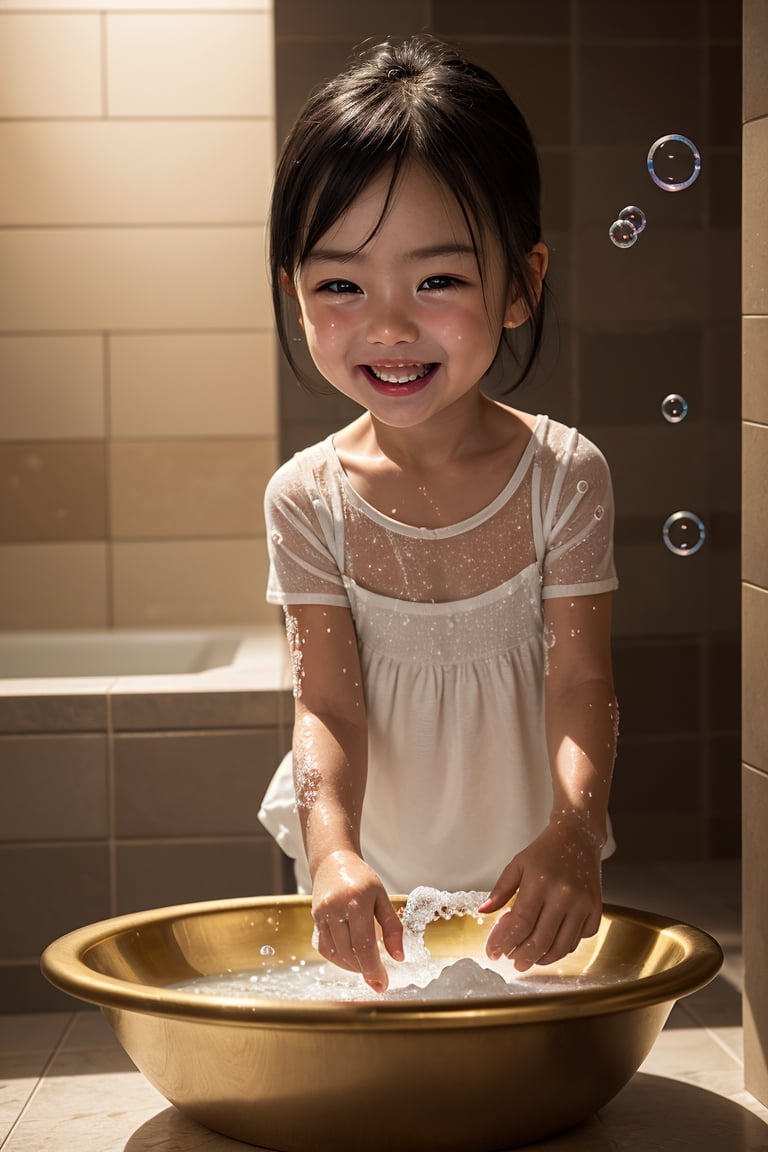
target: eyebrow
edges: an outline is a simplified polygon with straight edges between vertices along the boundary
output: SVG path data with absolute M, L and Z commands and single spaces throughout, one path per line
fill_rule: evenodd
M 409 263 L 437 258 L 469 255 L 476 259 L 477 255 L 472 245 L 455 242 L 446 242 L 418 248 L 404 254 L 403 261 Z M 305 263 L 333 262 L 348 263 L 356 259 L 365 259 L 367 254 L 362 250 L 354 251 L 326 248 L 316 248 L 305 258 Z

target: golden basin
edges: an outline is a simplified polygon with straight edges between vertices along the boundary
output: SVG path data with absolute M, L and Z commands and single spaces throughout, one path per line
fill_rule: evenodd
M 600 931 L 556 967 L 561 974 L 612 979 L 608 984 L 532 995 L 429 1001 L 313 1001 L 228 998 L 169 990 L 167 985 L 201 976 L 319 959 L 311 946 L 310 898 L 287 896 L 201 902 L 128 915 L 82 928 L 50 944 L 42 958 L 43 973 L 59 989 L 100 1006 L 125 1050 L 143 1073 L 167 1099 L 198 1122 L 235 1139 L 284 1152 L 416 1152 L 497 1152 L 544 1138 L 583 1121 L 613 1097 L 633 1075 L 653 1045 L 675 1001 L 709 983 L 723 963 L 718 943 L 699 929 L 654 914 L 605 905 Z M 469 956 L 481 960 L 492 917 L 482 925 L 468 916 L 430 924 L 424 938 L 433 956 Z M 266 944 L 275 955 L 260 955 Z

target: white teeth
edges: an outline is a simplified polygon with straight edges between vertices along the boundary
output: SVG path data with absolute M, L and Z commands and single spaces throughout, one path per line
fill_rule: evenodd
M 376 378 L 382 382 L 398 385 L 406 384 L 417 380 L 423 377 L 428 373 L 432 366 L 428 363 L 417 368 L 416 366 L 406 369 L 399 370 L 408 374 L 394 375 L 394 370 L 386 370 L 377 368 L 373 366 L 368 366 L 369 370 Z

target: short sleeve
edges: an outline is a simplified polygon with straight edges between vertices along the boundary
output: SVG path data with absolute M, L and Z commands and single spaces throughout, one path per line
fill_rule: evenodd
M 274 474 L 267 486 L 264 504 L 270 566 L 266 599 L 270 603 L 286 606 L 290 604 L 322 604 L 348 607 L 349 603 L 340 571 L 332 550 L 332 514 L 317 488 L 307 481 L 306 471 L 295 457 Z
M 576 595 L 590 595 L 611 591 L 618 587 L 613 554 L 614 505 L 611 478 L 607 462 L 596 446 L 577 433 L 571 449 L 559 457 L 544 517 L 545 552 L 544 556 L 542 598 Z

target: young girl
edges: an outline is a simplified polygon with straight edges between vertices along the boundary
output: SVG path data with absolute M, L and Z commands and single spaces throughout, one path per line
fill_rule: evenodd
M 610 593 L 614 588 L 611 482 L 603 456 L 575 430 L 488 399 L 481 388 L 505 337 L 528 335 L 521 376 L 529 372 L 541 339 L 547 251 L 540 238 L 538 159 L 526 124 L 507 94 L 489 74 L 426 36 L 374 49 L 309 99 L 285 145 L 277 170 L 271 217 L 271 257 L 278 328 L 289 359 L 288 319 L 295 313 L 312 360 L 328 382 L 366 411 L 336 435 L 298 454 L 272 477 L 265 499 L 271 562 L 268 601 L 284 606 L 294 673 L 295 717 L 293 748 L 270 785 L 259 817 L 295 862 L 299 891 L 310 891 L 320 954 L 382 990 L 388 985 L 377 936 L 393 959 L 402 959 L 402 929 L 388 896 L 422 885 L 451 890 L 491 890 L 480 911 L 492 913 L 517 897 L 488 934 L 488 956 L 508 955 L 520 970 L 557 961 L 598 928 L 601 912 L 601 858 L 613 847 L 606 813 L 618 722 L 610 660 Z

